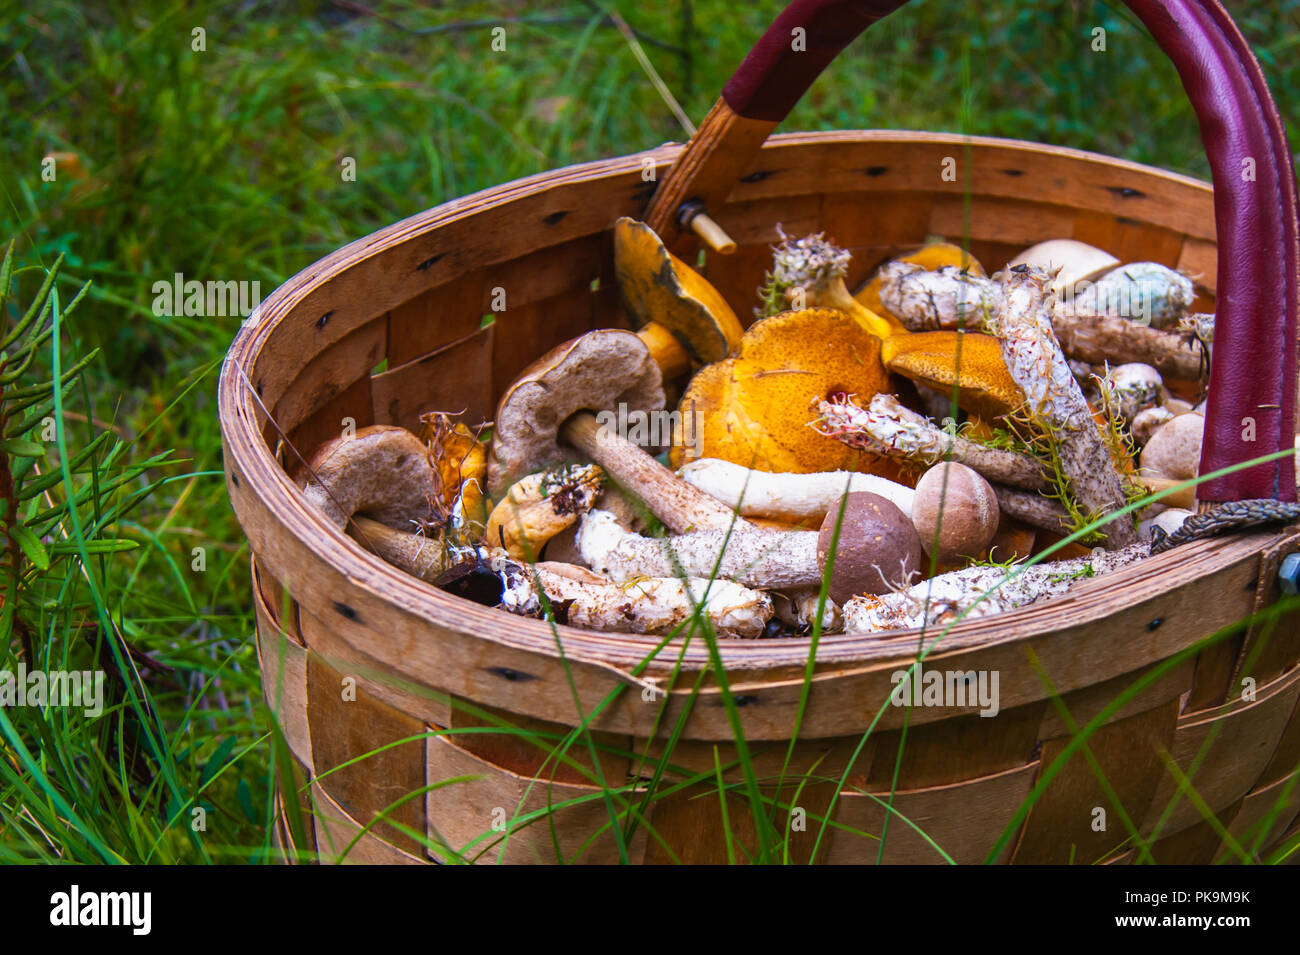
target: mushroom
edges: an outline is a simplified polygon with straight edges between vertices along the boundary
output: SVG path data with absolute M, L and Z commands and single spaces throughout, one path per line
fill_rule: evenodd
M 474 575 L 482 591 L 471 595 L 464 586 L 454 589 L 462 595 L 522 616 L 541 616 L 543 592 L 557 622 L 596 629 L 641 633 L 668 633 L 700 611 L 720 633 L 747 637 L 760 636 L 774 611 L 769 595 L 727 581 L 699 579 L 645 578 L 619 585 L 584 568 L 544 561 L 528 568 L 502 551 L 478 548 L 449 571 L 427 537 L 406 533 L 364 518 L 356 518 L 356 539 L 388 562 L 425 581 L 439 586 Z
M 1126 507 L 1127 501 L 1121 480 L 1089 407 L 1053 333 L 1046 273 L 1026 265 L 1001 274 L 1003 306 L 991 315 L 985 326 L 999 338 L 1006 366 L 1027 397 L 1026 411 L 1039 431 L 1051 436 L 1071 495 L 1086 517 L 1108 515 Z M 1107 549 L 1118 550 L 1136 541 L 1136 530 L 1127 518 L 1118 518 L 1103 525 Z
M 1052 291 L 1060 296 L 1074 289 L 1079 283 L 1096 279 L 1121 264 L 1120 260 L 1105 251 L 1075 239 L 1054 239 L 1038 243 L 1024 250 L 1006 264 L 1008 269 L 1021 265 L 1028 265 L 1042 270 L 1053 276 L 1051 283 Z
M 845 284 L 851 254 L 826 240 L 823 232 L 792 241 L 778 226 L 781 242 L 773 248 L 773 269 L 765 275 L 764 287 L 760 289 L 761 306 L 755 310 L 756 318 L 768 318 L 793 307 L 797 310 L 808 308 L 833 308 L 847 313 L 867 332 L 883 339 L 891 337 L 900 327 L 896 321 L 885 317 L 866 307 L 850 294 Z
M 1073 295 L 1065 299 L 1067 308 L 1090 315 L 1116 315 L 1159 329 L 1177 326 L 1195 300 L 1195 288 L 1190 279 L 1169 267 L 1153 262 L 1137 262 L 1114 268 L 1092 282 L 1078 282 Z
M 648 225 L 628 217 L 620 217 L 614 226 L 614 266 L 623 302 L 641 327 L 638 333 L 667 380 L 688 371 L 692 362 L 709 363 L 725 358 L 740 340 L 744 330 L 732 309 L 708 281 L 667 250 L 658 236 Z
M 809 400 L 837 393 L 874 393 L 887 387 L 888 375 L 880 360 L 881 341 L 835 309 L 821 308 L 784 312 L 756 322 L 746 332 L 734 356 L 706 366 L 695 375 L 681 397 L 679 427 L 691 420 L 695 439 L 688 447 L 685 441 L 674 440 L 669 461 L 675 466 L 700 458 L 717 458 L 740 465 L 776 472 L 806 473 L 838 470 L 873 471 L 889 477 L 901 475 L 901 470 L 877 457 L 826 439 L 810 429 Z
M 526 477 L 512 485 L 504 498 L 496 505 L 488 519 L 485 536 L 489 546 L 501 546 L 512 558 L 536 560 L 542 548 L 551 538 L 576 522 L 579 516 L 591 508 L 600 489 L 603 473 L 596 465 L 569 465 L 549 469 Z
M 1047 501 L 1034 495 L 1014 496 L 1004 499 L 1002 485 L 1032 491 L 1051 491 L 1054 487 L 1043 462 L 1027 454 L 988 446 L 942 428 L 902 405 L 894 395 L 877 394 L 865 410 L 848 400 L 817 403 L 819 416 L 815 425 L 822 433 L 852 445 L 928 466 L 943 460 L 962 462 L 991 482 L 1007 511 L 1007 500 L 1014 500 L 1010 513 L 1040 527 L 1058 529 L 1054 523 L 1042 523 L 1052 518 L 1039 506 L 1030 506 L 1029 500 Z M 1150 493 L 1165 491 L 1176 482 L 1153 476 L 1137 475 L 1128 478 Z M 1163 499 L 1172 505 L 1191 500 L 1188 491 L 1180 491 Z
M 905 407 L 894 395 L 876 394 L 865 409 L 848 400 L 818 402 L 816 426 L 820 432 L 848 444 L 928 466 L 947 460 L 964 463 L 992 482 L 1033 490 L 1048 490 L 1050 483 L 1041 463 L 1026 455 L 987 446 L 939 427 L 929 420 Z
M 818 234 L 792 241 L 787 239 L 774 249 L 774 265 L 762 294 L 769 303 L 778 303 L 802 288 L 807 304 L 838 309 L 852 317 L 864 331 L 881 339 L 879 361 L 891 371 L 946 394 L 957 392 L 957 403 L 963 408 L 991 418 L 1017 407 L 1024 398 L 1005 370 L 996 342 L 981 335 L 961 336 L 951 331 L 914 334 L 898 318 L 876 314 L 849 295 L 843 281 L 850 255 Z M 917 266 L 903 265 L 905 270 L 925 271 Z M 964 275 L 953 267 L 953 275 Z
M 941 564 L 949 564 L 962 557 L 976 557 L 984 552 L 997 532 L 1000 514 L 999 501 L 991 485 L 974 470 L 960 463 L 944 462 L 929 469 L 921 478 L 916 488 L 912 519 L 923 547 L 927 553 Z
M 1209 370 L 1196 335 L 1147 326 L 1117 315 L 1091 311 L 1051 298 L 1051 325 L 1066 356 L 1093 364 L 1139 362 L 1154 366 L 1163 376 L 1192 381 L 1204 379 Z M 1003 292 L 996 282 L 949 267 L 927 272 L 916 269 L 898 269 L 895 285 L 882 289 L 882 298 L 891 310 L 896 309 L 905 323 L 928 328 L 955 329 L 997 309 Z
M 748 586 L 782 590 L 818 586 L 823 578 L 827 549 L 818 540 L 839 518 L 839 507 L 827 514 L 819 531 L 774 531 L 749 526 L 689 533 L 666 538 L 641 537 L 622 528 L 610 513 L 593 510 L 583 517 L 578 535 L 579 554 L 591 568 L 618 582 L 646 576 L 719 576 Z M 873 592 L 904 584 L 919 562 L 919 541 L 909 519 L 883 498 L 872 496 L 871 515 L 855 506 L 844 518 L 835 562 L 840 568 L 832 582 L 832 594 Z M 893 521 L 884 517 L 892 509 Z
M 869 491 L 888 499 L 906 514 L 911 515 L 913 492 L 911 488 L 876 475 L 841 470 L 815 473 L 767 472 L 753 469 L 715 458 L 701 458 L 683 465 L 678 472 L 681 478 L 746 517 L 767 518 L 797 524 L 813 520 L 820 522 L 846 492 Z
M 980 274 L 971 273 L 955 266 L 944 266 L 933 270 L 900 262 L 892 262 L 881 268 L 880 298 L 890 314 L 896 316 L 910 331 L 917 332 L 965 328 L 978 329 L 983 326 L 984 316 L 989 310 L 997 307 L 1001 295 L 996 284 Z
M 453 421 L 452 417 L 442 412 L 432 412 L 420 415 L 422 426 L 421 437 L 429 449 L 432 461 L 440 479 L 439 501 L 443 509 L 450 513 L 454 522 L 471 533 L 477 533 L 484 525 L 486 518 L 486 447 L 464 423 Z
M 1145 445 L 1159 428 L 1176 416 L 1174 411 L 1164 406 L 1157 406 L 1144 409 L 1135 416 L 1131 425 L 1131 432 L 1139 445 Z
M 1176 482 L 1191 480 L 1197 476 L 1199 466 L 1204 427 L 1204 419 L 1200 414 L 1189 413 L 1176 416 L 1156 429 L 1144 446 L 1140 456 L 1140 475 L 1149 478 L 1158 478 Z
M 776 592 L 772 595 L 775 610 L 774 617 L 803 635 L 811 632 L 818 615 L 818 607 L 820 600 L 820 587 L 795 588 L 784 593 Z M 838 604 L 827 595 L 822 614 L 822 633 L 842 633 L 843 618 Z
M 1170 507 L 1151 517 L 1141 521 L 1138 526 L 1138 534 L 1140 539 L 1144 541 L 1151 541 L 1154 536 L 1154 532 L 1157 527 L 1166 535 L 1170 535 L 1177 531 L 1188 518 L 1193 516 L 1193 512 L 1187 509 Z
M 496 412 L 496 427 L 488 469 L 490 490 L 499 497 L 517 477 L 572 459 L 577 451 L 602 467 L 617 483 L 639 497 L 651 511 L 671 529 L 680 533 L 693 529 L 726 528 L 738 519 L 727 507 L 683 481 L 639 447 L 599 423 L 591 411 L 623 405 L 642 414 L 658 413 L 664 406 L 661 374 L 643 342 L 631 332 L 608 329 L 591 332 L 560 345 L 524 370 L 503 396 Z
M 828 594 L 839 605 L 859 593 L 881 594 L 906 586 L 921 572 L 922 542 L 910 518 L 888 499 L 869 492 L 851 492 L 844 498 L 842 516 L 838 508 L 828 512 L 818 533 L 817 556 L 819 566 L 830 571 Z
M 1138 415 L 1142 412 L 1159 406 L 1164 389 L 1163 381 L 1158 371 L 1149 365 L 1138 363 L 1126 363 L 1109 369 L 1102 379 L 1103 400 L 1108 399 L 1114 409 L 1131 428 Z
M 319 509 L 336 528 L 343 530 L 355 513 L 364 513 L 388 527 L 408 528 L 413 522 L 432 521 L 438 517 L 431 505 L 440 483 L 438 473 L 430 462 L 430 450 L 410 431 L 396 426 L 376 425 L 358 429 L 355 433 L 334 438 L 317 449 L 299 483 L 306 500 Z
M 911 266 L 927 270 L 938 270 L 950 265 L 962 272 L 981 277 L 986 275 L 981 263 L 960 246 L 945 242 L 931 242 L 913 252 L 896 257 L 880 267 L 872 278 L 854 294 L 855 299 L 875 313 L 901 321 L 900 316 L 894 315 L 884 301 L 881 292 L 885 279 L 899 267 Z
M 1008 569 L 1002 566 L 974 566 L 938 575 L 915 585 L 907 590 L 882 596 L 858 596 L 847 602 L 842 609 L 847 633 L 870 633 L 947 624 L 964 614 L 965 619 L 985 617 L 1065 593 L 1079 581 L 1122 568 L 1149 555 L 1150 544 L 1138 542 L 1116 551 L 1094 550 L 1092 555 Z

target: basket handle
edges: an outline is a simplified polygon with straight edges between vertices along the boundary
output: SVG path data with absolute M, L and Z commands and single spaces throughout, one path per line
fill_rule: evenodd
M 1125 0 L 1175 65 L 1196 112 L 1213 176 L 1218 250 L 1217 309 L 1201 475 L 1294 446 L 1300 249 L 1295 173 L 1285 130 L 1256 60 L 1229 15 L 1216 0 Z M 721 97 L 663 179 L 646 211 L 645 220 L 673 246 L 689 241 L 678 218 L 683 209 L 719 208 L 769 135 L 833 58 L 867 27 L 905 4 L 906 0 L 795 0 L 780 14 L 727 83 Z M 1296 500 L 1294 455 L 1288 455 L 1197 486 L 1202 503 L 1266 498 Z

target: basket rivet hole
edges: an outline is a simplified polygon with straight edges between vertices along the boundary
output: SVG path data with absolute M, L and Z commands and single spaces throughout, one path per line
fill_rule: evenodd
M 537 679 L 535 676 L 506 667 L 488 667 L 487 671 L 501 677 L 509 682 L 525 682 Z
M 1151 621 L 1147 626 L 1148 631 L 1154 631 L 1160 627 L 1163 623 L 1165 619 L 1158 617 Z
M 357 620 L 359 616 L 356 610 L 350 606 L 344 603 L 334 600 L 333 605 L 334 609 L 342 616 L 349 620 Z
M 323 329 L 332 315 L 334 314 L 334 310 L 330 310 L 323 314 L 316 323 L 316 327 L 319 329 Z

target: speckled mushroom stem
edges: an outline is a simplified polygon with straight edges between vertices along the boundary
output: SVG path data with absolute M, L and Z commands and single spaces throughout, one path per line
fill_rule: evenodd
M 1208 375 L 1208 361 L 1190 331 L 1183 333 L 1151 327 L 1126 317 L 1087 309 L 1079 304 L 1064 303 L 1054 297 L 1051 301 L 1051 324 L 1064 353 L 1071 358 L 1096 364 L 1146 363 L 1154 367 L 1163 375 L 1183 380 L 1202 380 Z M 1001 307 L 1004 292 L 994 280 L 965 273 L 951 265 L 932 271 L 897 261 L 882 267 L 881 302 L 912 331 L 981 327 L 985 316 L 993 316 Z M 1197 321 L 1187 324 L 1188 328 L 1202 329 L 1213 320 L 1208 316 L 1193 316 Z
M 774 611 L 771 596 L 729 581 L 695 578 L 677 579 L 668 575 L 649 577 L 626 583 L 614 583 L 583 568 L 545 562 L 528 566 L 509 557 L 504 550 L 480 551 L 480 555 L 503 582 L 502 608 L 518 615 L 541 616 L 541 591 L 564 623 L 593 629 L 641 633 L 667 633 L 693 615 L 697 605 L 718 632 L 745 637 L 759 637 Z M 356 517 L 354 536 L 385 561 L 432 584 L 448 569 L 449 552 L 437 542 L 416 534 L 398 531 L 377 522 Z M 456 559 L 472 557 L 472 551 L 455 554 Z
M 707 530 L 665 538 L 644 537 L 622 528 L 612 514 L 595 509 L 583 517 L 577 541 L 582 559 L 594 570 L 614 580 L 625 581 L 641 577 L 716 576 L 751 586 L 774 589 L 815 586 L 822 581 L 822 570 L 817 557 L 817 531 L 774 531 L 745 526 L 731 531 Z
M 1188 381 L 1204 380 L 1208 375 L 1209 361 L 1193 335 L 1159 329 L 1140 324 L 1128 318 L 1108 314 L 1092 313 L 1058 304 L 1052 311 L 1051 323 L 1061 347 L 1071 358 L 1097 364 L 1143 363 L 1156 368 L 1163 376 Z
M 1058 533 L 1064 532 L 1069 528 L 1070 520 L 1065 508 L 1057 502 L 1038 494 L 999 485 L 992 485 L 998 502 L 999 509 L 1006 515 L 1034 526 Z
M 734 524 L 746 524 L 730 508 L 682 480 L 639 447 L 602 425 L 590 412 L 578 412 L 565 421 L 559 432 L 561 438 L 599 465 L 620 485 L 638 496 L 667 527 L 678 534 L 706 530 L 725 530 Z
M 1000 340 L 1005 366 L 1026 396 L 1026 409 L 1035 424 L 1055 441 L 1061 468 L 1075 500 L 1084 514 L 1098 516 L 1112 514 L 1128 504 L 1120 479 L 1092 412 L 1052 330 L 1048 273 L 1023 266 L 1002 273 L 1003 306 L 986 321 L 986 330 Z M 1103 525 L 1107 549 L 1118 550 L 1138 540 L 1132 521 L 1126 515 Z
M 880 302 L 911 331 L 948 330 L 963 328 L 980 329 L 987 314 L 999 307 L 1001 295 L 998 285 L 986 278 L 968 273 L 954 266 L 945 266 L 933 271 L 907 262 L 891 261 L 880 269 Z
M 842 609 L 847 633 L 871 633 L 947 624 L 965 611 L 967 619 L 985 617 L 1066 593 L 1078 581 L 1125 567 L 1149 555 L 1150 543 L 1138 542 L 1114 551 L 1095 553 L 1091 556 L 1037 564 L 1023 568 L 1013 578 L 1005 567 L 997 566 L 976 566 L 939 575 L 904 590 L 878 597 L 860 596 L 850 599 Z
M 940 428 L 928 419 L 907 408 L 894 396 L 881 393 L 874 396 L 866 410 L 849 402 L 818 401 L 816 407 L 819 417 L 815 425 L 819 432 L 859 449 L 927 465 L 947 460 L 965 464 L 992 482 L 1032 490 L 1045 490 L 1050 484 L 1040 464 L 1031 457 L 999 449 L 989 448 Z

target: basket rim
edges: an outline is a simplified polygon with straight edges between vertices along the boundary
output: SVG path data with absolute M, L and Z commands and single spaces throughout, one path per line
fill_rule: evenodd
M 384 603 L 399 601 L 402 612 L 469 637 L 559 659 L 556 638 L 562 638 L 564 659 L 603 665 L 636 665 L 662 640 L 654 636 L 602 632 L 511 616 L 446 593 L 392 567 L 330 524 L 310 506 L 267 447 L 257 424 L 261 411 L 251 383 L 257 357 L 268 339 L 309 293 L 381 250 L 537 191 L 562 177 L 569 182 L 592 181 L 640 171 L 649 156 L 658 168 L 673 162 L 684 147 L 675 142 L 644 151 L 563 167 L 497 185 L 419 212 L 352 242 L 307 266 L 273 291 L 245 320 L 225 356 L 217 388 L 228 493 L 233 469 L 287 533 L 312 550 L 341 578 Z M 1115 170 L 1160 178 L 1212 194 L 1211 184 L 1186 175 L 1088 151 L 1012 139 L 904 130 L 834 130 L 772 135 L 761 152 L 840 142 L 913 142 L 998 149 L 1103 165 Z M 966 620 L 948 628 L 942 642 L 943 655 L 1041 636 L 1115 610 L 1104 595 L 1111 590 L 1092 581 L 1061 597 L 997 615 L 997 627 L 989 628 L 987 619 Z M 1192 543 L 1104 576 L 1108 585 L 1129 584 L 1152 595 L 1211 574 L 1262 548 L 1275 533 L 1258 533 Z M 816 663 L 877 665 L 915 658 L 920 629 L 888 634 L 826 634 L 820 637 Z M 719 641 L 719 651 L 727 670 L 800 666 L 808 661 L 809 638 Z M 701 640 L 691 640 L 680 664 L 689 670 L 709 663 Z M 660 657 L 677 657 L 680 640 L 668 645 Z M 274 569 L 255 548 L 261 566 Z

